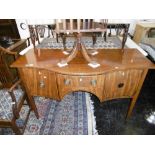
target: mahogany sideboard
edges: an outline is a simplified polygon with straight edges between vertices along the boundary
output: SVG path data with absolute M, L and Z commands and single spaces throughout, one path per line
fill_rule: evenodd
M 91 59 L 99 62 L 100 66 L 96 68 L 93 68 L 89 66 L 84 58 L 79 55 L 72 60 L 67 66 L 63 67 L 58 67 L 57 64 L 61 60 L 67 57 L 61 50 L 55 49 L 31 49 L 24 55 L 19 57 L 11 66 L 12 67 L 18 68 L 21 78 L 26 88 L 28 94 L 31 99 L 34 96 L 43 96 L 55 99 L 60 100 L 67 94 L 73 91 L 86 91 L 91 93 L 97 96 L 101 102 L 108 100 L 119 98 L 131 98 L 131 102 L 127 113 L 127 117 L 130 116 L 138 96 L 147 73 L 148 69 L 155 69 L 155 65 L 144 56 L 136 49 L 124 49 L 123 51 L 120 49 L 100 49 L 98 54 L 90 57 Z

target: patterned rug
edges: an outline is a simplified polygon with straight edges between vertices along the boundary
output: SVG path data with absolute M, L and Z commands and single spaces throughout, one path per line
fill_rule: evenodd
M 121 40 L 117 37 L 113 36 L 115 37 L 107 37 L 107 41 L 105 42 L 103 37 L 97 37 L 97 39 L 95 45 L 93 45 L 92 37 L 82 37 L 82 41 L 86 47 L 88 49 L 92 49 L 92 48 L 96 49 L 109 48 L 121 48 Z M 46 38 L 36 47 L 41 48 L 48 48 L 59 49 L 63 49 L 63 45 L 62 40 L 60 37 L 59 40 L 58 44 L 55 38 Z M 75 38 L 73 37 L 67 37 L 66 40 L 66 48 L 69 49 L 73 48 L 74 42 L 75 42 Z
M 35 97 L 35 103 L 36 103 L 40 118 L 38 119 L 35 117 L 34 112 L 31 112 L 24 134 L 27 135 L 88 135 L 97 134 L 96 130 L 95 129 L 95 119 L 93 115 L 92 101 L 91 101 L 89 93 L 81 92 L 73 92 L 73 93 L 66 95 L 63 100 L 59 102 L 55 100 L 52 100 L 48 98 L 40 97 Z M 5 129 L 0 129 L 0 134 L 7 135 L 13 134 L 12 130 L 8 128 L 3 128 Z M 22 119 L 24 119 L 25 113 L 28 110 L 25 108 L 26 109 L 22 109 L 21 116 Z M 19 119 L 17 124 L 21 125 L 23 121 Z

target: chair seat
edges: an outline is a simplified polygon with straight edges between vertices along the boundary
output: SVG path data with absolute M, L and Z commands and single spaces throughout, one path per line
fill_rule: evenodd
M 1 89 L 0 92 L 0 119 L 3 120 L 11 120 L 13 117 L 12 104 L 14 104 L 12 101 L 12 99 L 9 93 L 8 94 L 8 89 Z M 23 94 L 23 91 L 20 89 L 15 89 L 13 92 L 15 96 L 17 103 L 19 103 L 19 101 L 21 98 Z

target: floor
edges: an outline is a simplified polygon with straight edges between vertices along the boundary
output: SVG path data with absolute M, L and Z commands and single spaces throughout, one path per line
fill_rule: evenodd
M 111 101 L 105 102 L 101 105 L 99 104 L 99 100 L 94 96 L 91 97 L 94 102 L 94 114 L 96 118 L 96 129 L 98 130 L 98 134 L 101 135 L 154 135 L 155 133 L 155 124 L 149 123 L 147 119 L 155 110 L 155 96 L 154 98 L 155 92 L 155 71 L 151 70 L 150 70 L 146 78 L 142 89 L 135 107 L 133 111 L 132 115 L 129 119 L 125 121 L 126 112 L 127 112 L 130 101 L 130 99 L 119 99 Z M 155 116 L 154 119 L 155 121 Z

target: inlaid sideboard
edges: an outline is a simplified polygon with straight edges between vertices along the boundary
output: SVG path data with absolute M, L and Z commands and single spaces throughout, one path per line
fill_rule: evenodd
M 67 57 L 61 50 L 55 49 L 31 49 L 24 55 L 18 58 L 11 66 L 12 67 L 18 68 L 21 78 L 24 84 L 28 94 L 31 99 L 34 96 L 43 96 L 58 100 L 62 100 L 65 95 L 73 91 L 86 91 L 91 93 L 97 96 L 103 105 L 104 101 L 119 98 L 131 98 L 131 102 L 127 113 L 127 117 L 130 116 L 142 86 L 147 73 L 149 69 L 155 69 L 155 65 L 144 56 L 136 49 L 99 49 L 97 55 L 91 56 L 91 59 L 98 62 L 100 66 L 96 68 L 93 68 L 89 66 L 84 58 L 79 55 L 72 60 L 66 67 L 60 67 L 56 64 Z

